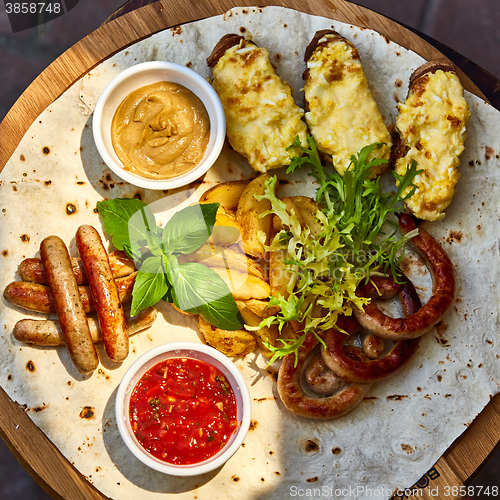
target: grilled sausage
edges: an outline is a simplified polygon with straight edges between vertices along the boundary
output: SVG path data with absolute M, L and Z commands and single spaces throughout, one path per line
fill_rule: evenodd
M 29 258 L 22 261 L 18 268 L 18 273 L 23 281 L 39 283 L 44 285 L 48 283 L 45 271 L 40 259 L 36 258 Z M 109 260 L 112 273 L 114 278 L 124 277 L 134 272 L 135 268 L 133 261 L 126 256 L 122 251 L 116 251 L 109 254 Z M 71 258 L 71 264 L 77 283 L 81 285 L 88 283 L 81 259 L 77 258 Z
M 277 386 L 279 395 L 286 408 L 293 413 L 305 417 L 319 419 L 333 419 L 348 413 L 360 403 L 370 386 L 369 384 L 364 384 L 345 382 L 337 392 L 327 397 L 313 397 L 305 393 L 301 383 L 301 372 L 307 358 L 319 343 L 313 333 L 308 334 L 299 350 L 297 364 L 293 353 L 286 356 L 283 360 L 279 370 Z
M 322 358 L 321 353 L 317 352 L 309 361 L 304 371 L 304 378 L 312 392 L 321 395 L 329 395 L 336 392 L 341 389 L 345 382 L 326 366 Z
M 398 340 L 385 355 L 379 357 L 383 350 L 384 344 L 379 337 L 374 336 L 369 346 L 362 344 L 369 357 L 373 357 L 378 359 L 366 359 L 352 355 L 352 346 L 344 346 L 345 342 L 349 337 L 344 333 L 336 329 L 331 329 L 325 337 L 326 348 L 322 352 L 323 360 L 327 366 L 339 376 L 349 381 L 361 383 L 369 383 L 383 379 L 393 374 L 410 359 L 417 349 L 419 342 L 419 338 Z M 388 278 L 374 278 L 377 289 L 385 291 L 385 298 L 391 298 L 388 294 L 388 290 L 392 288 L 393 296 L 399 291 L 399 297 L 402 304 L 404 314 L 410 316 L 420 309 L 421 303 L 411 282 L 400 285 L 392 284 L 383 282 L 393 282 Z M 352 318 L 340 318 L 339 325 L 342 329 L 352 334 L 358 332 L 359 324 Z M 363 295 L 373 298 L 377 297 L 376 290 L 373 295 Z M 372 336 L 365 337 L 365 341 Z
M 42 313 L 51 313 L 55 312 L 54 300 L 49 286 L 31 282 L 16 281 L 9 284 L 4 291 L 4 296 L 7 301 L 15 305 L 23 308 L 29 310 Z M 122 304 L 130 301 L 137 271 L 128 276 L 116 279 L 115 281 Z M 86 313 L 95 312 L 95 306 L 87 286 L 79 286 L 78 289 L 81 299 L 83 308 Z
M 14 328 L 13 334 L 16 339 L 27 344 L 31 344 L 44 347 L 64 345 L 65 341 L 61 331 L 61 326 L 59 321 L 53 320 L 44 320 L 24 319 L 17 322 Z M 136 334 L 150 327 L 156 318 L 157 312 L 156 308 L 148 308 L 141 312 L 136 316 L 127 320 L 127 331 L 129 336 Z M 102 335 L 96 319 L 92 317 L 88 317 L 87 319 L 93 343 L 102 342 Z
M 75 277 L 72 270 L 69 254 L 63 241 L 55 236 L 49 236 L 42 241 L 40 248 L 41 258 L 53 296 L 54 303 L 60 322 L 63 336 L 72 360 L 80 371 L 87 373 L 92 371 L 98 366 L 98 358 L 92 340 Z
M 88 225 L 83 225 L 78 228 L 76 235 L 76 242 L 88 280 L 90 292 L 95 305 L 106 351 L 111 360 L 118 362 L 122 361 L 128 356 L 129 346 L 126 323 L 122 304 L 120 300 L 118 290 L 112 276 L 107 253 L 96 229 Z
M 363 328 L 381 337 L 396 339 L 406 339 L 420 337 L 432 328 L 442 317 L 453 301 L 455 286 L 452 263 L 446 253 L 437 241 L 423 229 L 419 227 L 419 234 L 410 240 L 416 251 L 424 257 L 432 277 L 433 283 L 433 293 L 427 303 L 416 312 L 404 318 L 392 318 L 383 313 L 374 301 L 364 306 L 363 310 L 356 309 L 354 313 L 358 321 Z M 399 219 L 400 230 L 405 234 L 417 227 L 416 219 L 408 214 L 400 214 Z

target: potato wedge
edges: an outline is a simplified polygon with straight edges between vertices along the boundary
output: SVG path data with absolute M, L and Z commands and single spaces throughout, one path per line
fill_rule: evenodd
M 265 300 L 253 299 L 248 300 L 244 301 L 245 306 L 254 314 L 262 319 L 272 315 L 276 313 L 280 309 L 276 306 L 269 306 L 269 302 Z M 243 302 L 242 300 L 237 302 Z
M 267 299 L 270 295 L 270 287 L 267 282 L 255 276 L 237 271 L 234 271 L 223 268 L 212 268 L 228 285 L 235 300 L 246 300 L 254 298 L 259 299 Z
M 200 249 L 193 253 L 186 255 L 179 256 L 179 262 L 198 262 L 212 268 L 217 267 L 238 271 L 256 276 L 262 279 L 265 279 L 264 269 L 257 263 L 248 257 L 242 252 L 233 249 L 220 246 L 208 245 L 203 245 Z
M 322 229 L 321 225 L 316 215 L 319 209 L 317 203 L 311 198 L 303 196 L 295 196 L 291 198 L 295 207 L 297 215 L 298 216 L 302 226 L 309 228 L 313 236 L 318 236 Z
M 251 333 L 244 330 L 240 330 L 232 331 L 219 329 L 207 322 L 200 316 L 198 316 L 198 328 L 206 343 L 228 356 L 243 356 L 254 350 L 256 346 L 256 342 L 255 338 Z
M 270 251 L 269 262 L 269 280 L 271 291 L 271 295 L 277 295 L 279 292 L 283 297 L 288 297 L 288 285 L 293 275 L 292 272 L 287 269 L 285 262 L 286 255 L 285 250 L 276 250 L 271 252 Z
M 264 327 L 252 333 L 256 335 L 259 346 L 266 356 L 270 356 L 271 352 L 267 348 L 264 343 L 264 341 L 274 346 L 275 344 L 278 333 L 277 327 L 274 325 L 271 327 Z M 262 318 L 252 312 L 248 306 L 247 301 L 237 301 L 237 306 L 242 316 L 245 323 L 250 326 L 258 326 L 260 323 Z
M 251 256 L 263 259 L 265 255 L 264 245 L 261 236 L 263 232 L 266 244 L 269 240 L 269 235 L 272 219 L 270 215 L 263 217 L 259 217 L 262 213 L 271 208 L 269 200 L 262 200 L 258 201 L 254 196 L 264 194 L 265 183 L 269 177 L 268 175 L 261 175 L 250 182 L 242 192 L 238 205 L 236 213 L 236 219 L 240 227 L 245 252 Z
M 200 203 L 219 203 L 221 207 L 228 211 L 236 211 L 240 197 L 248 182 L 246 179 L 241 181 L 235 181 L 218 184 L 207 190 L 200 198 Z
M 231 213 L 227 212 L 221 207 L 219 207 L 216 217 L 216 221 L 211 235 L 210 240 L 214 245 L 225 246 L 230 246 L 238 243 L 241 239 L 241 229 L 235 218 Z
M 290 197 L 285 197 L 281 199 L 287 206 L 288 211 L 294 210 L 300 222 L 301 226 L 309 228 L 313 236 L 317 236 L 320 234 L 322 227 L 316 215 L 319 209 L 319 208 L 315 201 L 311 198 L 303 196 L 294 196 Z M 272 230 L 276 233 L 280 231 L 283 227 L 280 219 L 274 214 L 272 221 Z

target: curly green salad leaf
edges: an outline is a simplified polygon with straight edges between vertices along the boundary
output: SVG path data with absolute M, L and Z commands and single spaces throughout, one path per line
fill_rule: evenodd
M 331 165 L 323 165 L 313 138 L 308 136 L 308 146 L 304 148 L 298 138 L 290 147 L 301 154 L 293 158 L 286 172 L 291 173 L 300 168 L 307 167 L 318 183 L 316 198 L 319 208 L 316 216 L 321 228 L 319 235 L 313 236 L 309 228 L 302 227 L 296 214 L 287 210 L 286 205 L 275 195 L 276 177 L 271 177 L 266 183 L 265 193 L 260 197 L 269 200 L 272 208 L 262 216 L 272 213 L 280 218 L 283 228 L 269 245 L 269 250 L 283 252 L 285 266 L 290 278 L 287 288 L 287 298 L 279 294 L 270 298 L 270 305 L 280 307 L 277 313 L 263 320 L 258 328 L 277 324 L 280 335 L 277 346 L 266 344 L 267 348 L 273 352 L 270 363 L 291 353 L 296 355 L 307 334 L 312 331 L 322 343 L 321 333 L 335 326 L 339 315 L 351 316 L 354 308 L 363 308 L 371 299 L 356 296 L 356 289 L 362 280 L 369 281 L 371 274 L 391 274 L 396 281 L 402 278 L 399 270 L 404 244 L 416 234 L 412 232 L 404 236 L 398 234 L 395 214 L 401 207 L 402 202 L 414 193 L 413 178 L 419 173 L 415 161 L 410 164 L 404 176 L 393 173 L 399 185 L 395 192 L 383 192 L 380 183 L 380 178 L 370 179 L 372 167 L 383 164 L 386 160 L 370 159 L 371 153 L 383 145 L 377 143 L 365 147 L 356 155 L 352 155 L 350 165 L 342 177 Z M 300 335 L 287 338 L 284 327 L 292 319 L 304 325 Z

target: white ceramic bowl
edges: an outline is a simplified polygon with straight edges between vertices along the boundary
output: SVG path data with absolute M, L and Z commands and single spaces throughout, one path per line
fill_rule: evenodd
M 117 424 L 121 437 L 132 454 L 142 462 L 153 469 L 173 476 L 194 476 L 209 472 L 221 466 L 238 450 L 246 435 L 249 427 L 251 414 L 251 405 L 249 393 L 243 377 L 232 361 L 226 356 L 215 349 L 203 344 L 184 342 L 168 344 L 154 348 L 141 356 L 132 364 L 125 374 L 118 388 L 115 407 Z M 225 375 L 231 386 L 235 395 L 237 406 L 238 427 L 224 447 L 214 456 L 204 461 L 195 464 L 183 465 L 170 464 L 160 460 L 146 451 L 137 440 L 130 425 L 129 412 L 129 406 L 131 393 L 141 377 L 153 366 L 170 357 L 188 357 L 204 361 L 216 367 Z
M 93 134 L 96 147 L 107 166 L 117 175 L 126 181 L 137 186 L 149 189 L 169 189 L 178 187 L 188 184 L 203 175 L 213 164 L 219 155 L 224 143 L 226 128 L 224 111 L 220 100 L 214 89 L 204 78 L 194 71 L 184 66 L 169 62 L 153 61 L 137 64 L 123 71 L 111 80 L 98 99 L 93 115 Z M 190 90 L 201 100 L 207 111 L 210 123 L 210 132 L 208 144 L 203 157 L 199 164 L 187 173 L 170 179 L 160 180 L 148 179 L 125 170 L 112 145 L 111 132 L 112 119 L 120 103 L 133 91 L 143 86 L 155 83 L 161 81 L 167 81 L 181 84 Z

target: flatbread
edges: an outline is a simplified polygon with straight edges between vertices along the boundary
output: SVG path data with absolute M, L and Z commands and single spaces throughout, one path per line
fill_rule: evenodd
M 181 340 L 199 341 L 193 321 L 164 304 L 152 329 L 131 338 L 131 354 L 119 369 L 105 363 L 89 379 L 83 379 L 74 369 L 65 349 L 41 349 L 18 344 L 11 335 L 16 320 L 32 316 L 7 304 L 4 299 L 0 305 L 0 384 L 12 399 L 25 406 L 30 417 L 76 468 L 107 496 L 120 499 L 157 498 L 162 494 L 178 493 L 179 498 L 220 499 L 264 498 L 279 499 L 320 488 L 324 497 L 339 495 L 342 489 L 355 488 L 352 498 L 387 498 L 395 488 L 409 486 L 419 479 L 438 459 L 499 390 L 498 333 L 499 186 L 500 113 L 466 91 L 471 112 L 466 147 L 460 166 L 462 176 L 453 202 L 444 220 L 425 226 L 442 243 L 456 267 L 457 300 L 440 325 L 424 337 L 416 355 L 396 377 L 374 385 L 367 398 L 353 413 L 332 422 L 318 422 L 297 418 L 282 407 L 272 378 L 267 374 L 263 357 L 252 354 L 237 363 L 250 387 L 252 402 L 252 424 L 244 445 L 221 470 L 198 478 L 173 478 L 151 470 L 135 459 L 121 441 L 114 418 L 115 391 L 126 369 L 143 351 L 163 343 Z M 234 9 L 225 14 L 158 33 L 114 55 L 79 80 L 37 118 L 0 175 L 0 289 L 16 278 L 16 268 L 22 258 L 36 255 L 42 238 L 55 233 L 69 243 L 75 256 L 74 235 L 80 223 L 102 227 L 93 207 L 101 198 L 141 195 L 163 221 L 175 210 L 198 199 L 201 193 L 215 182 L 249 177 L 251 172 L 245 160 L 227 147 L 202 184 L 168 194 L 143 190 L 123 183 L 104 166 L 94 145 L 91 130 L 92 111 L 99 94 L 112 77 L 135 63 L 151 60 L 167 60 L 189 65 L 205 77 L 210 77 L 205 59 L 221 36 L 244 28 L 258 44 L 268 49 L 279 74 L 291 84 L 297 104 L 303 105 L 302 93 L 303 52 L 314 31 L 331 27 L 352 41 L 359 50 L 368 80 L 387 124 L 395 123 L 396 99 L 404 99 L 410 74 L 424 59 L 372 31 L 278 7 Z M 296 176 L 283 190 L 283 194 L 306 194 L 314 189 L 304 176 Z M 413 264 L 413 274 L 416 284 L 429 292 L 429 281 L 418 261 Z M 90 405 L 93 417 L 82 418 L 81 409 Z

